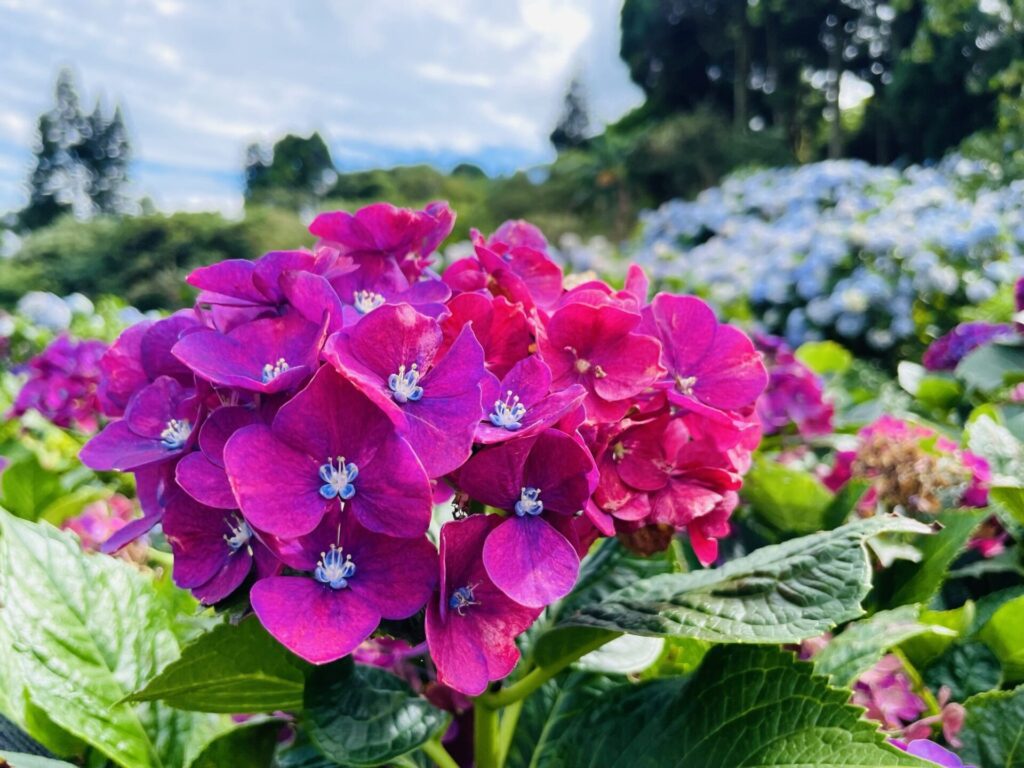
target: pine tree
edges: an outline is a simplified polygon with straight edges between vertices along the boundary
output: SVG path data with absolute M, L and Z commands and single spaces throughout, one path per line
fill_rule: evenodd
M 566 94 L 562 114 L 555 128 L 549 137 L 557 151 L 581 147 L 587 143 L 590 124 L 586 96 L 583 86 L 578 77 L 574 77 Z

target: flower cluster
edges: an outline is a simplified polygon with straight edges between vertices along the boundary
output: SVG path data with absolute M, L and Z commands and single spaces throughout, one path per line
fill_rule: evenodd
M 759 333 L 755 338 L 755 342 L 765 361 L 769 374 L 769 380 L 764 393 L 757 402 L 756 411 L 764 434 L 776 434 L 792 427 L 799 434 L 807 438 L 830 434 L 833 428 L 834 404 L 825 396 L 823 380 L 795 357 L 791 349 L 782 338 Z
M 244 589 L 259 620 L 286 647 L 315 664 L 353 653 L 384 621 L 409 618 L 425 608 L 425 637 L 441 683 L 471 695 L 509 673 L 519 657 L 514 638 L 575 585 L 581 556 L 596 537 L 661 525 L 687 533 L 700 559 L 712 562 L 760 431 L 753 407 L 768 377 L 752 342 L 694 297 L 659 294 L 648 303 L 646 278 L 633 269 L 622 291 L 595 280 L 568 287 L 540 232 L 524 222 L 508 222 L 489 238 L 473 234 L 473 253 L 451 263 L 441 276 L 429 269 L 432 254 L 451 229 L 455 215 L 440 202 L 417 212 L 377 203 L 356 213 L 322 213 L 310 227 L 319 240 L 313 251 L 270 252 L 254 262 L 230 260 L 194 271 L 187 280 L 200 291 L 195 308 L 127 329 L 104 357 L 101 399 L 113 422 L 83 449 L 82 458 L 91 468 L 135 472 L 143 517 L 119 529 L 105 546 L 113 551 L 160 522 L 174 553 L 174 581 L 209 605 Z M 429 538 L 433 508 L 451 498 L 458 513 Z
M 22 366 L 27 378 L 16 398 L 9 416 L 18 417 L 30 410 L 36 410 L 55 425 L 66 428 L 73 428 L 86 433 L 94 432 L 98 428 L 100 407 L 98 392 L 101 376 L 100 361 L 108 346 L 104 342 L 96 340 L 76 340 L 62 333 L 42 351 Z
M 922 363 L 927 370 L 942 371 L 954 370 L 962 359 L 976 349 L 997 339 L 1011 337 L 1015 332 L 1015 327 L 1011 324 L 980 322 L 967 322 L 959 324 L 946 334 L 932 342 L 923 354 Z
M 987 505 L 991 473 L 987 460 L 928 429 L 886 414 L 859 431 L 856 449 L 837 452 L 835 465 L 824 481 L 832 490 L 838 490 L 852 477 L 868 478 L 873 484 L 860 502 L 860 509 L 868 514 L 878 508 L 886 511 L 899 510 L 914 516 L 933 516 L 946 507 L 960 506 L 981 508 Z
M 678 280 L 707 292 L 717 304 L 748 300 L 769 332 L 782 333 L 793 346 L 812 339 L 833 338 L 867 353 L 884 354 L 920 333 L 941 333 L 954 325 L 956 308 L 985 301 L 1024 270 L 1024 184 L 1019 182 L 997 189 L 966 193 L 953 163 L 934 168 L 911 167 L 902 172 L 857 161 L 829 161 L 797 167 L 734 175 L 690 201 L 672 201 L 644 215 L 642 242 L 632 258 L 649 269 L 656 280 Z M 922 326 L 915 329 L 915 309 Z

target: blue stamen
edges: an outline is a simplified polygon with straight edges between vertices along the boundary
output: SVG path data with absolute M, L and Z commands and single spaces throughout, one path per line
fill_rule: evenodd
M 172 419 L 167 422 L 165 429 L 160 434 L 161 443 L 167 450 L 177 450 L 181 448 L 186 444 L 192 433 L 192 427 L 189 419 Z
M 277 360 L 274 364 L 265 364 L 262 369 L 261 380 L 264 384 L 268 383 L 287 371 L 290 367 L 283 357 Z
M 231 532 L 231 536 L 225 535 L 224 538 L 233 553 L 238 551 L 244 547 L 248 548 L 251 554 L 251 547 L 249 547 L 249 543 L 253 536 L 253 532 L 245 521 L 235 517 L 233 523 L 229 522 L 228 525 Z
M 321 496 L 327 499 L 339 498 L 343 500 L 351 499 L 356 491 L 353 482 L 358 475 L 358 467 L 353 463 L 346 464 L 344 457 L 337 457 L 337 467 L 331 459 L 319 467 L 319 476 L 324 482 L 319 491 Z
M 527 515 L 535 516 L 540 515 L 543 511 L 543 503 L 539 498 L 541 492 L 540 489 L 529 487 L 521 488 L 521 497 L 515 504 L 515 511 L 517 515 L 521 517 Z
M 422 376 L 414 362 L 407 371 L 405 364 L 400 366 L 396 374 L 391 374 L 388 379 L 388 385 L 393 394 L 394 400 L 401 404 L 411 401 L 419 401 L 423 395 L 423 388 L 417 384 Z
M 495 427 L 501 427 L 512 432 L 522 428 L 522 420 L 526 413 L 526 408 L 520 401 L 519 396 L 513 396 L 512 390 L 507 390 L 505 401 L 497 400 L 494 404 L 494 411 L 487 417 Z
M 344 588 L 348 586 L 348 581 L 356 572 L 356 567 L 350 555 L 344 557 L 342 548 L 332 544 L 329 551 L 325 553 L 321 553 L 321 557 L 314 572 L 314 578 L 318 581 L 329 586 L 335 590 Z
M 353 298 L 353 305 L 355 309 L 360 315 L 364 315 L 384 304 L 386 300 L 384 296 L 378 293 L 367 290 L 354 291 Z
M 474 591 L 479 585 L 479 583 L 461 587 L 455 590 L 450 597 L 448 603 L 450 608 L 455 611 L 461 616 L 465 616 L 464 611 L 468 607 L 482 604 L 474 598 Z

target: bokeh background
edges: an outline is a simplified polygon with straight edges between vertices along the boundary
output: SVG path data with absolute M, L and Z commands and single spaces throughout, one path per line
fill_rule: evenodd
M 383 0 L 380 3 L 0 0 L 0 305 L 10 310 L 23 303 L 70 317 L 87 305 L 75 295 L 65 311 L 35 293 L 80 294 L 93 304 L 110 295 L 142 312 L 177 307 L 189 299 L 181 276 L 197 265 L 311 243 L 304 226 L 320 209 L 349 209 L 383 199 L 406 207 L 446 198 L 460 215 L 448 252 L 458 254 L 472 226 L 486 232 L 509 218 L 527 218 L 545 231 L 560 259 L 614 278 L 633 260 L 644 265 L 661 284 L 707 296 L 727 315 L 784 335 L 793 343 L 830 337 L 883 364 L 914 352 L 961 321 L 1006 317 L 1012 279 L 1024 271 L 1024 3 L 1021 0 L 523 0 L 516 2 Z

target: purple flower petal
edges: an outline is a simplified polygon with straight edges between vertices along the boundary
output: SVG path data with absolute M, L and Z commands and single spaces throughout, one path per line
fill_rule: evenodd
M 483 562 L 488 574 L 498 588 L 515 601 L 525 606 L 539 608 L 547 605 L 563 597 L 572 590 L 579 573 L 579 558 L 572 544 L 543 518 L 529 516 L 511 516 L 488 535 L 483 550 Z
M 218 509 L 236 509 L 238 505 L 231 488 L 225 469 L 215 464 L 202 452 L 193 452 L 183 457 L 176 467 L 176 480 L 186 493 L 198 502 L 207 506 Z

